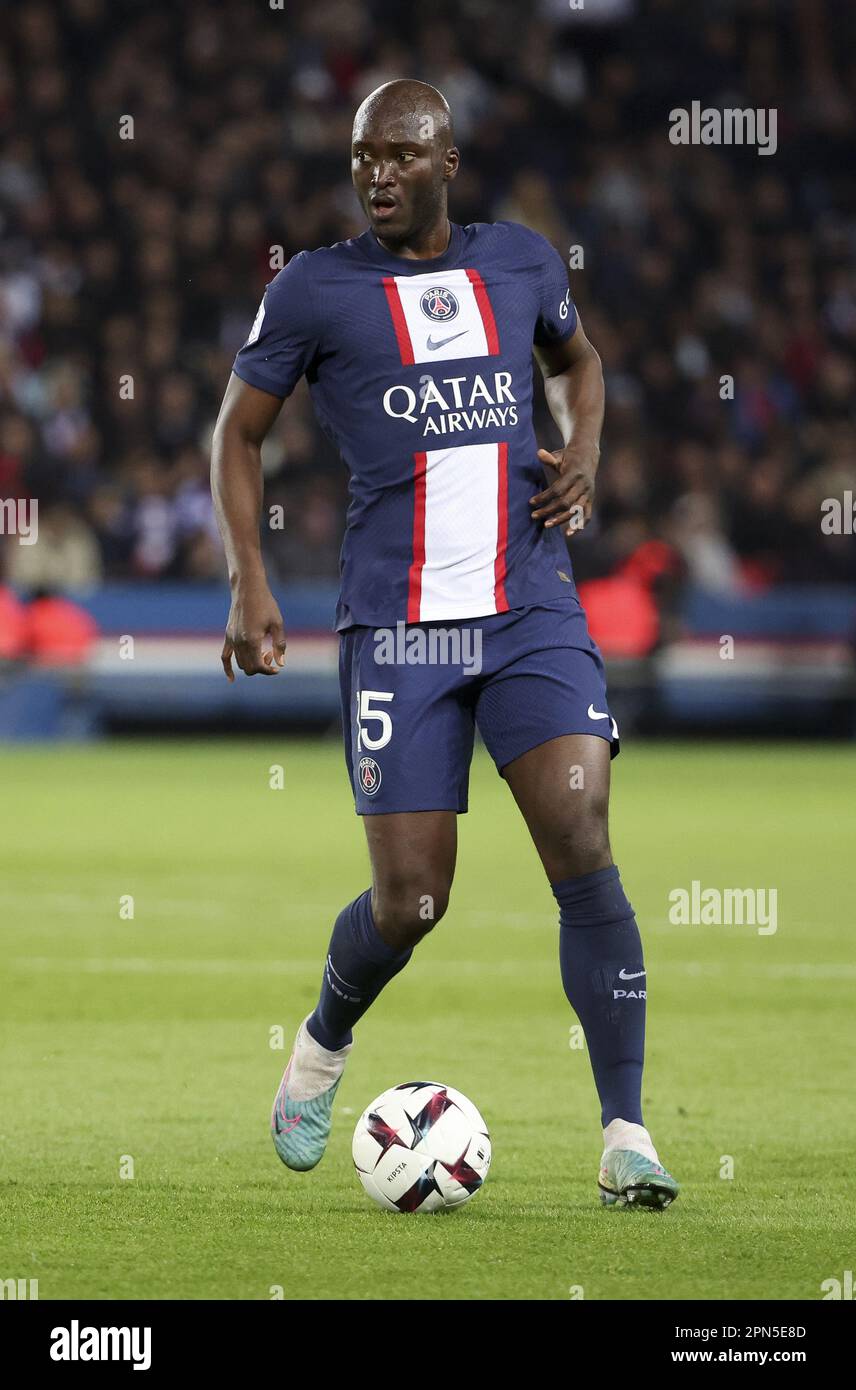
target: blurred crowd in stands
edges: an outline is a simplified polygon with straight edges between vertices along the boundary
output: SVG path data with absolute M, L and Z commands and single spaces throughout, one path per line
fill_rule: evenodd
M 224 572 L 208 487 L 209 440 L 234 353 L 247 334 L 270 270 L 271 247 L 290 255 L 365 230 L 350 184 L 349 145 L 353 109 L 370 90 L 394 76 L 417 76 L 436 84 L 451 102 L 463 164 L 449 202 L 455 221 L 513 219 L 541 231 L 564 255 L 581 246 L 585 265 L 571 272 L 572 294 L 605 366 L 608 406 L 596 521 L 570 544 L 579 578 L 617 574 L 646 543 L 666 544 L 695 582 L 733 592 L 788 581 L 856 581 L 856 540 L 821 531 L 821 502 L 856 486 L 856 9 L 841 0 L 586 0 L 582 10 L 560 0 L 439 0 L 424 9 L 390 0 L 186 0 L 31 0 L 3 8 L 0 50 L 0 498 L 39 498 L 40 544 L 0 543 L 6 578 L 23 590 L 84 591 L 106 578 L 211 579 Z M 274 579 L 335 578 L 348 491 L 343 464 L 314 421 L 305 384 L 300 384 L 265 447 L 266 504 L 285 508 L 285 528 L 264 533 Z M 668 112 L 691 104 L 778 109 L 777 151 L 670 143 Z M 538 437 L 551 448 L 559 438 L 541 403 Z

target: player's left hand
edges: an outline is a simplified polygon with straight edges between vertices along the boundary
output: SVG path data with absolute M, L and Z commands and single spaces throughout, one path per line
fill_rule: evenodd
M 600 454 L 599 445 L 580 446 L 572 443 L 559 451 L 538 450 L 538 457 L 549 470 L 558 475 L 548 488 L 530 499 L 533 520 L 543 520 L 545 527 L 564 526 L 568 537 L 583 529 L 590 518 L 595 494 L 595 476 Z

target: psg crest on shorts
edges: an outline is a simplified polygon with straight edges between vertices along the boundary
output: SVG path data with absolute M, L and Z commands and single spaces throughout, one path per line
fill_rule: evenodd
M 359 783 L 362 790 L 366 795 L 374 795 L 378 790 L 381 784 L 381 770 L 373 758 L 366 756 L 360 760 L 358 771 Z
M 459 311 L 459 303 L 455 295 L 447 288 L 440 286 L 426 289 L 420 298 L 420 307 L 423 314 L 433 322 L 448 322 L 455 318 Z

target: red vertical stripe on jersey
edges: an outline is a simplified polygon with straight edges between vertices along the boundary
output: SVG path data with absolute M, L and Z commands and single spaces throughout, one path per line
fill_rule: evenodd
M 472 285 L 476 302 L 482 321 L 489 355 L 499 355 L 499 340 L 494 316 L 487 291 L 483 281 L 478 271 L 474 269 L 467 269 L 466 273 Z
M 508 533 L 508 443 L 499 443 L 498 448 L 497 540 L 497 548 L 494 568 L 495 572 L 494 594 L 497 612 L 507 611 L 509 607 L 505 590 L 506 564 Z
M 412 344 L 406 320 L 400 300 L 398 288 L 394 277 L 388 276 L 383 279 L 384 287 L 397 339 L 402 365 L 414 365 L 414 356 Z
M 418 622 L 420 618 L 422 583 L 422 573 L 425 561 L 426 486 L 427 456 L 425 452 L 414 454 L 414 505 L 412 559 L 409 572 L 407 615 L 407 622 Z

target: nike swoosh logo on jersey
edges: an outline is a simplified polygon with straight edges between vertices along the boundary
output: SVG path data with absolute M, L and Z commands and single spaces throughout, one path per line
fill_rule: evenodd
M 619 972 L 619 978 L 626 981 L 642 977 L 646 974 L 645 970 L 633 973 L 628 973 L 622 968 Z
M 426 345 L 429 350 L 436 350 L 449 343 L 459 337 L 464 335 L 469 330 L 463 330 L 453 335 L 444 338 L 435 342 L 429 334 Z

